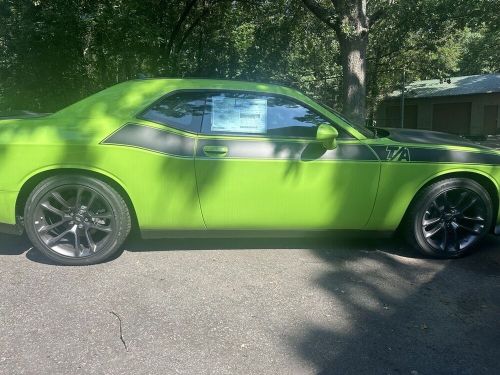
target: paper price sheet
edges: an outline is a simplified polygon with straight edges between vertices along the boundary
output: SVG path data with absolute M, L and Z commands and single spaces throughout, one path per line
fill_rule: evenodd
M 267 130 L 267 99 L 252 99 L 230 98 L 220 96 L 212 98 L 212 122 L 211 131 L 260 134 L 265 134 Z

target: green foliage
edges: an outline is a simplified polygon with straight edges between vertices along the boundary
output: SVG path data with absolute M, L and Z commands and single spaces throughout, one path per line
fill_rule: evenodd
M 487 28 L 482 28 L 480 31 L 468 34 L 464 44 L 464 52 L 462 57 L 459 62 L 459 70 L 465 74 L 490 73 L 500 72 L 500 30 L 491 30 Z
M 54 111 L 103 88 L 128 79 L 151 76 L 228 78 L 274 82 L 296 87 L 310 95 L 333 106 L 340 102 L 341 69 L 338 43 L 334 31 L 305 9 L 300 0 L 57 0 L 0 0 L 0 111 L 20 109 L 40 111 Z M 500 9 L 498 0 L 372 0 L 368 2 L 369 13 L 378 19 L 370 30 L 368 62 L 368 94 L 373 108 L 383 94 L 394 89 L 399 84 L 402 70 L 407 70 L 409 80 L 499 71 L 500 33 L 498 29 Z
M 387 9 L 386 15 L 371 33 L 369 70 L 370 84 L 369 96 L 372 111 L 385 93 L 401 87 L 403 69 L 406 73 L 407 82 L 464 75 L 499 72 L 498 57 L 500 45 L 493 31 L 500 23 L 500 0 L 478 0 L 473 2 L 469 0 L 400 0 Z M 481 48 L 480 43 L 489 44 L 489 48 Z

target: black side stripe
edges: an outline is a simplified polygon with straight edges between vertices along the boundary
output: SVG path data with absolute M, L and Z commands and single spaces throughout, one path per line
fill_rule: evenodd
M 195 139 L 148 126 L 129 123 L 125 125 L 100 143 L 104 144 L 117 145 L 140 148 L 154 152 L 180 157 L 192 158 L 194 153 L 198 159 L 210 159 L 214 157 L 204 153 L 204 146 L 225 146 L 229 150 L 223 159 L 246 159 L 311 161 L 315 160 L 326 161 L 338 160 L 343 161 L 390 161 L 397 162 L 450 163 L 500 165 L 500 155 L 486 152 L 474 152 L 440 149 L 436 149 L 390 145 L 378 145 L 368 146 L 361 144 L 340 142 L 335 150 L 327 150 L 318 142 L 277 141 L 267 140 L 234 140 L 212 139 L 200 139 L 195 153 Z
M 147 126 L 132 124 L 127 124 L 100 143 L 105 144 L 119 145 L 139 148 L 147 150 L 175 156 L 182 157 L 193 157 L 195 141 L 194 138 L 186 137 Z
M 200 139 L 198 145 L 196 155 L 197 159 L 209 159 L 213 158 L 204 153 L 204 146 L 225 146 L 229 150 L 224 158 L 247 159 L 296 160 L 310 161 L 315 160 L 338 160 L 377 161 L 378 159 L 374 153 L 367 146 L 360 144 L 339 144 L 337 148 L 333 150 L 326 150 L 320 143 L 316 142 L 305 143 L 303 142 L 291 142 L 283 141 L 275 142 L 268 140 L 259 141 Z
M 480 152 L 472 152 L 453 150 L 397 146 L 393 146 L 381 145 L 379 146 L 370 146 L 377 154 L 381 161 L 410 162 L 437 163 L 479 164 L 496 165 L 500 165 L 500 156 L 492 153 Z

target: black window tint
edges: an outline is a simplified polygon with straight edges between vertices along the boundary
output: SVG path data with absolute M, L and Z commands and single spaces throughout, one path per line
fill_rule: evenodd
M 152 106 L 140 116 L 144 119 L 159 123 L 179 129 L 198 133 L 200 130 L 205 104 L 205 99 L 206 95 L 202 93 L 182 92 L 168 96 Z
M 203 121 L 202 132 L 206 134 L 226 134 L 279 136 L 290 137 L 315 138 L 318 125 L 327 123 L 332 124 L 329 120 L 305 106 L 286 97 L 248 93 L 210 93 L 207 98 L 205 115 Z M 337 127 L 340 138 L 352 138 L 349 134 Z

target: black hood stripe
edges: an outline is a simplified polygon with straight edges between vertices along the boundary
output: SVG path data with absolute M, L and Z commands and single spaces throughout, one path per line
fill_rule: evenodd
M 399 146 L 376 145 L 371 147 L 377 154 L 381 161 L 406 162 L 439 163 L 479 164 L 496 165 L 500 165 L 500 155 L 496 155 L 491 153 L 473 152 L 453 150 L 439 149 Z

